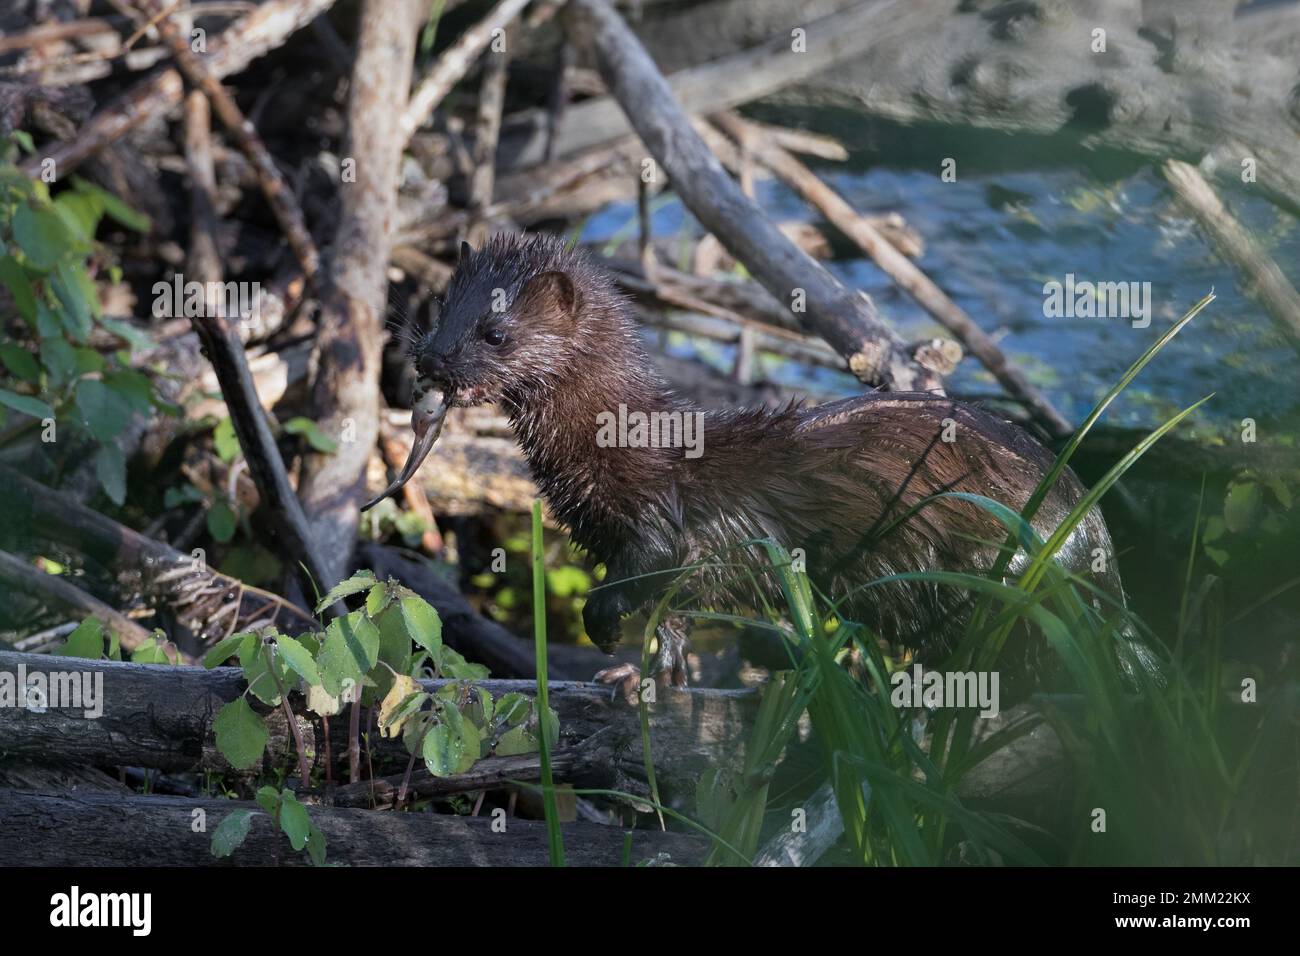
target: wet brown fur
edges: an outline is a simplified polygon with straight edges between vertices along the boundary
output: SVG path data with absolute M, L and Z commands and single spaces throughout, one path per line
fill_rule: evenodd
M 767 536 L 804 554 L 813 583 L 834 599 L 849 597 L 842 611 L 885 637 L 932 657 L 960 635 L 970 608 L 968 592 L 931 583 L 899 582 L 863 590 L 862 585 L 887 574 L 926 569 L 981 571 L 991 567 L 1006 530 L 979 506 L 941 497 L 905 518 L 923 499 L 943 491 L 975 492 L 1019 511 L 1053 457 L 1023 431 L 975 407 L 929 394 L 875 392 L 815 407 L 705 411 L 703 456 L 688 459 L 681 448 L 599 447 L 597 417 L 600 412 L 697 410 L 670 394 L 640 344 L 637 328 L 614 284 L 582 255 L 569 252 L 555 239 L 498 237 L 463 260 L 450 286 L 439 327 L 418 342 L 413 356 L 423 373 L 473 401 L 499 401 L 509 416 L 532 472 L 553 513 L 570 528 L 574 541 L 607 566 L 609 586 L 594 592 L 584 611 L 588 634 L 603 647 L 618 641 L 621 616 L 646 606 L 675 576 L 640 577 L 711 559 L 748 562 L 752 576 L 724 566 L 696 573 L 689 588 L 703 604 L 735 611 L 782 604 L 772 575 L 755 549 L 735 550 L 736 543 Z M 1103 588 L 1122 597 L 1110 539 L 1101 514 L 1095 509 L 1072 535 L 1059 558 L 1071 570 L 1087 574 L 1095 548 L 1105 553 L 1107 572 L 1094 576 Z M 1040 508 L 1033 525 L 1045 538 L 1085 492 L 1068 470 Z M 953 441 L 942 441 L 946 419 L 953 421 Z M 505 340 L 495 346 L 485 337 L 493 330 Z

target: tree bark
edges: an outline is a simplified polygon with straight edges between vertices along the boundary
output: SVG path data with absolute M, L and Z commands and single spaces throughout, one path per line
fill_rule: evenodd
M 82 710 L 53 708 L 38 714 L 19 707 L 0 707 L 0 740 L 7 755 L 26 759 L 83 762 L 94 765 L 148 767 L 167 771 L 228 770 L 215 742 L 213 723 L 220 708 L 245 692 L 242 671 L 229 666 L 208 670 L 196 667 L 117 663 L 0 651 L 0 673 L 26 674 L 74 671 L 103 675 L 102 715 L 88 719 Z M 741 757 L 759 697 L 753 691 L 665 689 L 650 708 L 651 742 L 661 791 L 686 796 L 693 794 L 698 775 L 711 766 L 729 766 Z M 591 683 L 559 681 L 550 685 L 550 703 L 560 719 L 560 748 L 598 747 L 605 755 L 600 761 L 581 761 L 585 784 L 645 793 L 639 714 L 613 695 L 608 687 Z M 288 766 L 295 757 L 286 722 L 278 720 L 268 759 L 273 766 Z M 385 758 L 405 765 L 408 756 L 400 741 L 372 737 L 370 744 L 377 767 Z M 476 681 L 497 699 L 511 691 L 536 696 L 536 684 L 528 681 Z M 331 752 L 341 756 L 346 745 L 346 720 L 331 720 Z M 453 681 L 424 681 L 430 691 Z M 318 756 L 324 753 L 323 740 L 309 748 Z M 291 699 L 297 713 L 303 713 L 296 693 Z M 320 721 L 312 720 L 318 736 Z
M 367 0 L 363 8 L 348 108 L 348 146 L 344 159 L 354 162 L 355 181 L 341 183 L 342 210 L 321 307 L 313 389 L 314 412 L 319 429 L 339 442 L 333 454 L 310 454 L 304 462 L 300 494 L 325 564 L 317 586 L 322 593 L 347 574 L 359 518 L 358 505 L 364 496 L 366 465 L 378 439 L 381 355 L 387 284 L 386 272 L 396 205 L 398 168 L 404 143 L 398 123 L 410 84 L 418 19 L 427 6 L 420 0 Z
M 93 792 L 52 792 L 0 789 L 0 846 L 5 846 L 5 864 L 23 866 L 202 866 L 311 865 L 305 852 L 296 852 L 270 816 L 254 802 L 162 796 L 143 796 Z M 547 829 L 544 822 L 506 817 L 504 832 L 494 831 L 492 818 L 422 813 L 377 813 L 365 810 L 310 806 L 307 811 L 326 839 L 327 862 L 350 866 L 546 866 L 549 861 Z M 577 866 L 624 866 L 625 829 L 584 822 L 563 824 L 566 863 Z M 631 864 L 666 854 L 677 864 L 699 863 L 708 848 L 707 841 L 694 835 L 632 829 Z M 255 811 L 246 840 L 229 858 L 218 859 L 211 854 L 212 832 L 228 814 L 237 810 Z M 204 827 L 196 833 L 195 821 L 201 818 Z

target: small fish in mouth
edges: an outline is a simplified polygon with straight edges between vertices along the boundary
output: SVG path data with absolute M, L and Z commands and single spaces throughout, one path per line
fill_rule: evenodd
M 394 482 L 379 495 L 362 506 L 361 511 L 365 512 L 383 500 L 395 494 L 413 477 L 439 437 L 450 401 L 448 393 L 436 387 L 427 380 L 422 379 L 416 384 L 412 409 L 412 428 L 415 434 L 415 440 L 407 460 Z

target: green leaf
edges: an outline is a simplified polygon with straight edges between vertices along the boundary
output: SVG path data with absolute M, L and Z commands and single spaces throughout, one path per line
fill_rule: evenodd
M 591 577 L 583 568 L 573 565 L 566 565 L 546 571 L 547 590 L 561 598 L 569 598 L 587 593 L 591 586 Z
M 295 850 L 302 850 L 307 844 L 312 826 L 306 807 L 301 804 L 291 790 L 285 789 L 281 793 L 280 812 L 279 816 L 280 826 Z
M 278 706 L 282 701 L 278 690 L 277 679 L 282 685 L 288 674 L 288 668 L 278 656 L 267 654 L 260 636 L 255 634 L 253 641 L 240 645 L 240 662 L 251 693 L 268 706 Z M 274 678 L 270 669 L 274 667 Z
M 363 570 L 336 585 L 320 600 L 315 609 L 318 614 L 338 601 L 351 595 L 372 588 L 377 582 L 373 572 L 368 570 Z
M 435 609 L 425 601 L 417 596 L 403 598 L 399 605 L 401 614 L 407 633 L 413 642 L 429 651 L 435 660 L 441 660 L 443 647 L 441 639 L 442 627 L 441 620 Z
M 496 717 L 509 725 L 515 725 L 520 724 L 527 720 L 531 712 L 532 703 L 530 699 L 517 692 L 508 692 L 501 697 L 496 706 Z
M 83 265 L 64 260 L 58 263 L 51 281 L 51 286 L 63 310 L 63 326 L 75 341 L 84 342 L 88 339 L 93 323 L 93 318 L 99 314 L 98 294 Z
M 37 315 L 36 322 L 38 334 L 44 339 L 55 337 L 62 338 L 64 334 L 64 326 L 58 314 L 42 299 L 37 302 Z
M 126 427 L 132 416 L 131 408 L 120 395 L 107 387 L 103 382 L 92 379 L 83 379 L 77 383 L 75 391 L 75 403 L 86 427 L 97 440 L 104 442 L 116 437 Z
M 127 322 L 118 319 L 108 318 L 103 318 L 100 323 L 109 331 L 116 335 L 127 343 L 129 348 L 134 351 L 142 351 L 151 348 L 154 343 L 150 336 L 144 331 Z
M 101 622 L 93 618 L 87 618 L 70 633 L 64 645 L 56 649 L 52 653 L 59 656 L 76 657 L 97 660 L 103 656 L 103 628 Z
M 132 652 L 130 660 L 134 663 L 159 664 L 168 664 L 172 663 L 171 659 L 166 655 L 165 650 L 154 637 L 150 637 Z
M 30 325 L 35 325 L 37 312 L 37 301 L 36 296 L 26 272 L 20 263 L 11 255 L 0 257 L 0 284 L 8 289 L 20 316 Z
M 507 730 L 498 740 L 493 748 L 493 753 L 498 756 L 508 756 L 532 753 L 539 751 L 539 742 L 537 738 L 526 730 L 525 726 L 521 724 Z
M 167 488 L 164 492 L 164 507 L 170 509 L 184 504 L 195 503 L 204 500 L 201 492 L 191 484 L 185 482 L 184 484 Z
M 148 415 L 154 407 L 154 392 L 152 383 L 147 376 L 133 369 L 121 368 L 105 374 L 103 378 L 106 386 L 122 397 L 125 402 L 137 412 Z
M 126 495 L 126 463 L 121 450 L 114 442 L 107 442 L 99 446 L 94 455 L 94 465 L 96 476 L 109 499 L 118 506 L 123 505 Z
M 1246 530 L 1253 522 L 1260 505 L 1262 496 L 1260 486 L 1251 480 L 1232 484 L 1227 493 L 1224 504 L 1223 519 L 1228 530 L 1235 533 Z
M 1290 490 L 1281 476 L 1273 476 L 1264 478 L 1264 484 L 1271 490 L 1281 506 L 1285 510 L 1290 510 L 1293 503 L 1293 497 Z
M 214 722 L 214 727 L 218 749 L 234 769 L 247 769 L 252 767 L 261 759 L 268 737 L 268 732 L 264 722 L 252 709 L 244 696 L 223 706 Z
M 273 786 L 265 785 L 258 789 L 255 795 L 255 800 L 267 813 L 273 816 L 277 815 L 281 799 L 280 794 Z
M 40 375 L 40 369 L 36 360 L 30 352 L 20 346 L 10 343 L 0 344 L 0 359 L 11 374 L 22 380 L 33 384 L 38 383 Z
M 326 847 L 324 835 L 313 822 L 310 827 L 307 848 L 310 858 L 315 866 L 324 866 L 326 862 Z
M 482 680 L 490 676 L 490 670 L 485 666 L 480 664 L 467 662 L 463 656 L 453 649 L 444 645 L 441 654 L 440 669 L 444 677 L 456 679 L 473 680 Z
M 378 659 L 398 674 L 406 672 L 412 646 L 399 607 L 394 605 L 384 609 L 377 614 L 371 611 L 372 599 L 376 591 L 386 591 L 386 585 L 378 585 L 370 591 L 365 612 L 376 625 L 380 634 L 380 643 Z M 380 700 L 388 693 L 394 678 L 387 668 L 379 667 L 375 671 L 376 695 Z
M 213 833 L 211 841 L 211 851 L 213 856 L 219 858 L 228 857 L 246 840 L 255 811 L 247 809 L 237 809 L 224 817 Z
M 422 748 L 422 755 L 431 774 L 441 777 L 463 772 L 473 766 L 479 755 L 479 739 L 476 729 L 466 723 L 457 709 L 445 705 L 438 721 L 426 734 Z
M 229 547 L 219 569 L 222 573 L 253 585 L 272 585 L 280 578 L 283 572 L 283 566 L 279 559 L 267 549 L 257 544 L 248 544 Z
M 310 685 L 315 686 L 322 682 L 314 659 L 309 651 L 293 638 L 285 635 L 278 635 L 276 639 L 276 646 L 286 665 Z
M 206 522 L 209 532 L 216 541 L 223 544 L 228 542 L 233 538 L 237 525 L 237 516 L 231 507 L 223 500 L 216 500 L 209 508 L 206 515 Z
M 103 207 L 90 196 L 70 191 L 62 194 L 54 201 L 54 210 L 73 234 L 85 244 L 93 240 L 98 224 L 103 214 Z
M 37 268 L 47 270 L 54 267 L 65 251 L 73 246 L 74 238 L 61 216 L 52 209 L 37 206 L 30 203 L 22 203 L 15 211 L 11 225 L 15 240 L 29 261 Z
M 96 374 L 102 372 L 106 366 L 105 358 L 98 352 L 93 349 L 82 347 L 73 349 L 73 370 L 76 375 Z
M 121 225 L 138 233 L 148 233 L 151 227 L 151 220 L 147 215 L 136 210 L 111 193 L 79 177 L 72 177 L 73 188 L 79 193 L 93 197 L 106 214 Z
M 203 659 L 203 666 L 207 669 L 215 668 L 239 652 L 243 643 L 257 640 L 256 635 L 249 633 L 238 633 L 224 639 L 210 649 Z
M 390 599 L 389 589 L 387 585 L 380 583 L 371 588 L 367 595 L 365 610 L 373 621 L 378 618 L 389 605 Z
M 311 419 L 301 416 L 290 419 L 283 424 L 284 431 L 290 434 L 304 436 L 315 450 L 324 453 L 331 453 L 337 450 L 338 442 L 321 432 L 316 423 Z
M 43 401 L 32 397 L 23 395 L 4 389 L 0 389 L 0 403 L 21 413 L 38 419 L 53 418 L 54 414 L 53 409 Z
M 361 610 L 332 620 L 326 629 L 324 642 L 317 661 L 323 686 L 327 693 L 336 696 L 343 692 L 349 680 L 353 686 L 360 686 L 361 678 L 375 665 L 378 655 L 380 636 L 378 630 Z
M 233 462 L 241 450 L 231 418 L 227 417 L 217 424 L 213 433 L 214 446 L 219 457 L 226 463 Z
M 41 343 L 41 360 L 50 376 L 52 384 L 57 387 L 62 387 L 72 378 L 75 365 L 75 354 L 71 345 L 61 336 L 44 338 Z

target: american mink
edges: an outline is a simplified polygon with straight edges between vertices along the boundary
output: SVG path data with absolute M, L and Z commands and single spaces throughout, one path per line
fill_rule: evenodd
M 960 589 L 926 582 L 901 582 L 865 589 L 860 586 L 878 577 L 923 569 L 987 571 L 1007 533 L 985 510 L 956 498 L 939 498 L 908 514 L 923 499 L 942 491 L 976 492 L 1019 511 L 1054 458 L 1020 428 L 964 403 L 924 393 L 875 392 L 817 406 L 704 411 L 691 407 L 667 390 L 640 343 L 637 326 L 611 279 L 585 257 L 554 238 L 497 236 L 477 252 L 465 246 L 435 330 L 413 343 L 424 403 L 441 388 L 456 406 L 497 401 L 507 413 L 538 485 L 555 516 L 569 527 L 573 540 L 607 567 L 606 585 L 594 591 L 583 610 L 587 634 L 606 651 L 619 641 L 621 618 L 648 605 L 675 577 L 671 570 L 714 558 L 720 566 L 695 572 L 689 590 L 705 605 L 736 610 L 782 605 L 774 577 L 741 542 L 768 537 L 803 556 L 813 583 L 832 599 L 848 598 L 841 612 L 930 660 L 951 646 L 968 619 L 972 598 Z M 681 447 L 611 447 L 606 426 L 622 407 L 625 415 L 681 412 L 703 425 L 698 456 Z M 1100 512 L 1094 509 L 1071 536 L 1057 558 L 1070 571 L 1088 574 L 1098 554 L 1093 582 L 1123 600 L 1111 539 Z M 1032 522 L 1045 539 L 1085 493 L 1077 477 L 1065 471 Z M 684 635 L 672 626 L 660 629 L 659 677 L 685 684 Z M 427 432 L 433 412 L 421 405 L 417 446 L 399 484 L 414 471 L 432 443 Z M 736 561 L 752 563 L 753 575 L 736 571 Z

